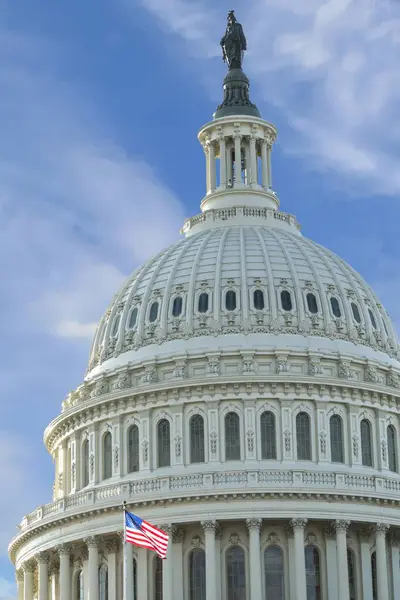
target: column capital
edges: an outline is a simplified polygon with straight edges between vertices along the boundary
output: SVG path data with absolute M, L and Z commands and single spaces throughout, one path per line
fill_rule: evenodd
M 41 564 L 49 564 L 50 562 L 50 556 L 48 552 L 39 552 L 35 557 L 35 559 L 38 565 Z
M 117 552 L 119 547 L 119 541 L 116 537 L 116 539 L 109 540 L 106 542 L 106 546 L 108 554 L 112 554 Z
M 246 519 L 246 524 L 249 530 L 253 529 L 257 529 L 259 532 L 261 529 L 262 523 L 262 519 L 260 518 L 248 518 L 250 519 Z
M 371 533 L 371 529 L 369 528 L 363 528 L 358 531 L 360 542 L 368 542 L 370 541 Z
M 344 533 L 346 534 L 348 529 L 350 525 L 350 521 L 340 520 L 336 520 L 333 524 L 333 526 L 336 532 L 336 534 L 345 532 Z
M 66 543 L 62 543 L 58 545 L 57 545 L 55 549 L 60 556 L 63 555 L 69 555 L 71 550 L 71 544 Z
M 389 529 L 390 527 L 391 526 L 384 523 L 378 523 L 373 526 L 373 527 L 375 534 L 383 534 L 385 537 Z
M 214 531 L 214 533 L 217 531 L 218 527 L 218 522 L 214 520 L 208 520 L 204 521 L 201 521 L 201 527 L 203 528 L 204 532 L 209 531 Z
M 173 530 L 172 535 L 172 542 L 175 543 L 183 543 L 185 535 L 185 532 L 183 528 L 179 528 L 177 527 Z
M 298 530 L 304 530 L 307 524 L 308 520 L 307 518 L 303 518 L 299 517 L 300 518 L 295 518 L 291 519 L 290 524 L 293 530 L 293 531 Z
M 22 582 L 24 578 L 24 572 L 22 568 L 18 568 L 15 573 L 16 583 Z
M 400 533 L 397 531 L 392 529 L 389 533 L 388 535 L 388 539 L 390 543 L 393 547 L 399 547 L 400 545 Z
M 83 540 L 85 544 L 86 544 L 88 548 L 97 548 L 99 547 L 101 542 L 101 538 L 98 536 L 89 536 Z
M 174 535 L 177 529 L 177 528 L 175 525 L 171 524 L 164 524 L 160 526 L 160 529 L 167 533 L 172 539 Z
M 22 569 L 24 573 L 29 573 L 33 574 L 33 573 L 35 569 L 35 562 L 32 560 L 27 560 L 29 561 L 25 561 L 21 566 L 21 570 Z
M 49 566 L 49 576 L 56 575 L 59 571 L 59 563 L 53 559 L 50 563 Z

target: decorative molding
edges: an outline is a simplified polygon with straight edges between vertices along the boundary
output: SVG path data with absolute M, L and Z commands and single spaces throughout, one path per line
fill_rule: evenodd
M 336 520 L 333 524 L 334 530 L 335 528 L 336 533 L 343 533 L 347 534 L 348 529 L 350 525 L 350 521 L 340 520 Z
M 308 520 L 309 519 L 305 518 L 298 517 L 296 518 L 291 519 L 290 523 L 293 530 L 293 531 L 298 530 L 304 530 L 307 524 Z
M 262 520 L 261 518 L 257 518 L 253 517 L 255 518 L 250 518 L 246 519 L 246 524 L 249 530 L 252 529 L 258 529 L 258 531 L 260 531 L 262 526 Z

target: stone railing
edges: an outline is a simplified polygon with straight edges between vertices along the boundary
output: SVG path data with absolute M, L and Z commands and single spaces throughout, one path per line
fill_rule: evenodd
M 65 513 L 74 512 L 84 509 L 93 510 L 93 507 L 104 507 L 125 501 L 139 502 L 177 497 L 184 495 L 218 494 L 222 492 L 231 493 L 279 493 L 286 489 L 294 493 L 329 493 L 332 489 L 337 493 L 374 497 L 399 501 L 400 479 L 381 476 L 327 472 L 259 470 L 255 471 L 244 470 L 175 476 L 159 477 L 129 481 L 123 480 L 114 484 L 88 489 L 82 491 L 38 508 L 23 519 L 20 525 L 20 532 L 45 519 L 48 521 Z

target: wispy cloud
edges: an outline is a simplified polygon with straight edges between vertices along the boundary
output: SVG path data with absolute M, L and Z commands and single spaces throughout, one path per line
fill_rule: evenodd
M 398 66 L 400 38 L 400 4 L 386 0 L 379 2 L 372 0 L 306 0 L 297 4 L 287 0 L 240 0 L 236 6 L 236 13 L 244 25 L 249 41 L 246 69 L 267 103 L 273 103 L 282 110 L 282 121 L 287 120 L 294 134 L 287 151 L 296 153 L 318 168 L 334 170 L 355 180 L 363 193 L 397 194 L 400 190 L 400 180 L 397 167 L 399 128 L 396 117 L 400 87 L 400 72 Z M 227 2 L 220 3 L 217 17 L 214 3 L 204 0 L 193 3 L 188 0 L 164 0 L 161 11 L 157 0 L 141 0 L 141 5 L 164 21 L 165 26 L 189 43 L 192 49 L 197 46 L 214 48 L 224 22 L 224 14 L 229 7 Z M 198 56 L 201 52 L 191 52 Z

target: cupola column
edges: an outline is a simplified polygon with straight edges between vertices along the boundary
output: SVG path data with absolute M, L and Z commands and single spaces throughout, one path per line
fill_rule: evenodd
M 227 179 L 226 166 L 226 145 L 225 140 L 222 134 L 219 137 L 219 149 L 220 171 L 220 187 L 224 189 L 226 188 Z
M 250 600 L 259 600 L 262 596 L 261 583 L 262 579 L 260 541 L 260 533 L 262 522 L 262 520 L 258 518 L 254 518 L 250 519 L 246 519 L 246 523 L 249 531 L 250 564 Z
M 209 153 L 210 175 L 210 192 L 211 192 L 215 191 L 216 187 L 216 167 L 215 146 L 213 142 L 210 145 Z
M 299 518 L 295 518 L 291 520 L 291 524 L 294 534 L 295 565 L 295 578 L 296 582 L 295 595 L 295 600 L 306 600 L 307 597 L 306 588 L 305 552 L 304 547 L 304 531 L 307 523 L 307 519 Z
M 215 535 L 217 527 L 216 521 L 205 521 L 201 523 L 205 536 L 205 549 L 206 571 L 206 594 L 207 600 L 217 600 L 217 588 L 216 565 L 216 540 Z
M 235 155 L 235 174 L 234 181 L 235 187 L 240 186 L 242 182 L 241 175 L 241 137 L 240 133 L 236 132 L 234 137 Z
M 267 186 L 268 188 L 272 188 L 272 177 L 271 160 L 272 142 L 267 140 L 266 144 L 267 150 Z
M 389 600 L 388 566 L 387 562 L 386 539 L 386 534 L 390 526 L 382 523 L 378 523 L 375 528 L 376 540 L 376 556 L 377 578 L 377 588 L 379 600 Z
M 338 580 L 339 586 L 339 596 L 340 600 L 349 600 L 349 582 L 348 573 L 347 550 L 347 530 L 350 522 L 345 521 L 339 521 L 335 521 L 337 555 L 337 569 L 339 576 Z
M 257 166 L 256 143 L 256 138 L 254 133 L 251 134 L 250 141 L 250 184 L 253 185 L 258 183 L 257 170 Z
M 264 139 L 261 143 L 261 156 L 262 178 L 262 186 L 264 189 L 268 189 L 270 187 L 268 179 L 268 156 L 267 143 Z

